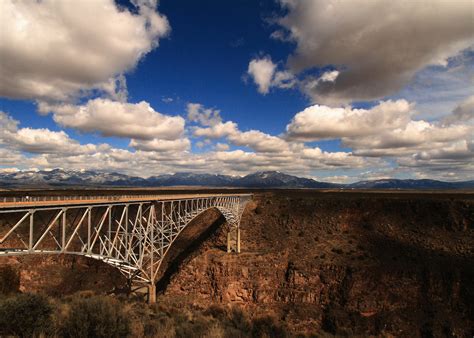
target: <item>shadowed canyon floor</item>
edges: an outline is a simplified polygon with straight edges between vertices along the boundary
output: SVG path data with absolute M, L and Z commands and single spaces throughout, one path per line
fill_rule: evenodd
M 452 335 L 462 337 L 474 334 L 474 216 L 474 195 L 467 193 L 386 193 L 291 191 L 257 192 L 244 213 L 241 225 L 242 253 L 238 255 L 225 253 L 225 221 L 218 212 L 208 211 L 185 229 L 169 253 L 160 277 L 158 302 L 166 302 L 170 299 L 203 311 L 216 306 L 224 308 L 240 308 L 252 318 L 269 316 L 293 333 L 315 334 L 319 333 L 351 335 L 441 336 Z M 16 288 L 24 292 L 44 292 L 53 296 L 62 296 L 87 289 L 100 293 L 120 294 L 128 292 L 126 282 L 117 271 L 99 262 L 77 257 L 36 256 L 2 259 L 0 263 L 5 272 L 9 265 L 20 277 L 2 288 Z

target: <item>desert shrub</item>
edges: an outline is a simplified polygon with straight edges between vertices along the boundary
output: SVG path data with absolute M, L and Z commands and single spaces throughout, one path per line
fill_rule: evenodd
M 217 305 L 213 304 L 211 304 L 208 308 L 203 311 L 204 315 L 210 316 L 220 321 L 223 321 L 228 319 L 227 313 L 225 309 Z
M 252 337 L 258 338 L 271 337 L 279 338 L 283 338 L 288 336 L 286 330 L 275 322 L 275 320 L 271 317 L 262 317 L 254 320 L 252 324 Z
M 197 318 L 192 320 L 186 321 L 182 321 L 175 323 L 175 329 L 176 337 L 184 338 L 191 337 L 204 337 L 208 331 L 211 322 L 207 321 L 203 318 Z
M 62 327 L 62 334 L 66 337 L 124 337 L 128 335 L 130 330 L 129 318 L 125 314 L 122 309 L 122 304 L 115 300 L 109 297 L 99 296 L 91 296 L 93 297 L 83 298 L 77 297 L 73 299 L 70 305 L 69 313 Z
M 19 292 L 20 280 L 19 275 L 15 269 L 9 265 L 4 266 L 0 266 L 0 294 L 9 295 L 7 294 L 15 293 Z
M 153 312 L 152 316 L 140 319 L 143 321 L 144 335 L 146 337 L 175 337 L 176 333 L 175 329 L 176 329 L 174 320 L 166 313 L 159 311 L 155 308 Z
M 32 337 L 47 334 L 52 330 L 52 323 L 51 316 L 53 308 L 45 296 L 33 294 L 20 294 L 0 300 L 0 336 L 9 335 L 24 337 Z
M 204 338 L 221 338 L 226 337 L 226 332 L 222 324 L 218 322 L 214 322 L 209 326 L 207 331 L 205 335 L 204 334 Z M 237 337 L 235 336 L 230 336 L 233 337 Z
M 144 325 L 143 335 L 146 337 L 175 337 L 176 333 L 175 326 L 173 320 L 168 317 L 165 317 L 158 320 L 148 320 Z
M 233 308 L 231 311 L 229 318 L 230 323 L 229 324 L 236 329 L 242 332 L 250 332 L 251 330 L 251 325 L 248 319 L 242 310 L 238 308 Z

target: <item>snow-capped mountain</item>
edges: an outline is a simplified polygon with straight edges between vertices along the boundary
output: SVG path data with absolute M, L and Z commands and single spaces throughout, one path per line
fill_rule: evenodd
M 276 171 L 266 171 L 262 172 L 257 172 L 253 174 L 250 174 L 238 179 L 236 182 L 238 186 L 247 187 L 281 187 L 304 188 L 329 188 L 338 187 L 339 185 L 335 184 L 315 181 L 315 180 L 306 178 L 302 178 L 286 174 Z
M 234 177 L 232 176 L 221 175 L 188 173 L 184 172 L 184 173 L 169 174 L 167 175 L 153 176 L 147 179 L 148 183 L 154 186 L 197 186 L 195 185 L 204 186 L 233 186 Z
M 225 187 L 272 188 L 333 188 L 356 189 L 454 189 L 467 188 L 474 189 L 474 181 L 456 182 L 445 182 L 433 180 L 407 180 L 389 179 L 369 181 L 362 181 L 348 185 L 320 182 L 312 179 L 293 176 L 276 171 L 270 171 L 258 172 L 241 177 L 236 176 L 188 173 L 179 173 L 154 176 L 147 178 L 141 178 L 113 172 L 105 172 L 81 170 L 69 170 L 56 169 L 52 170 L 29 171 L 7 172 L 0 172 L 0 187 L 13 187 L 28 186 L 35 187 L 58 186 L 88 186 L 92 187 L 107 186 L 153 187 L 168 186 L 192 186 Z
M 91 171 L 71 170 L 54 169 L 52 170 L 28 171 L 24 171 L 5 173 L 0 173 L 0 185 L 7 186 L 16 186 L 20 185 L 24 186 L 33 185 L 118 185 L 116 186 L 125 185 L 146 185 L 146 180 L 138 177 L 133 177 L 118 173 L 112 173 Z

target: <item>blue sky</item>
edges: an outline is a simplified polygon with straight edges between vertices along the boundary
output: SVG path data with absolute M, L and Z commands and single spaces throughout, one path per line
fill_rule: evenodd
M 159 10 L 167 15 L 172 27 L 169 37 L 162 41 L 160 47 L 151 52 L 127 78 L 131 101 L 147 100 L 161 112 L 169 114 L 185 113 L 187 102 L 198 102 L 208 107 L 214 107 L 221 110 L 225 118 L 236 122 L 249 129 L 257 129 L 274 134 L 283 132 L 284 127 L 296 111 L 310 105 L 306 97 L 295 90 L 282 95 L 275 91 L 264 97 L 257 92 L 251 80 L 246 82 L 242 79 L 246 73 L 249 60 L 261 54 L 269 54 L 282 61 L 291 51 L 291 46 L 268 38 L 273 29 L 265 20 L 281 10 L 279 5 L 273 1 L 238 1 L 230 7 L 228 3 L 216 1 L 191 2 L 187 1 L 161 1 Z M 176 101 L 166 105 L 161 99 L 171 98 Z
M 431 8 L 419 3 L 366 2 L 356 6 L 352 2 L 312 1 L 224 1 L 142 0 L 138 1 L 86 0 L 78 4 L 59 0 L 46 0 L 38 3 L 6 0 L 0 4 L 3 34 L 0 38 L 0 124 L 0 167 L 4 171 L 60 168 L 117 171 L 139 176 L 186 171 L 242 175 L 259 170 L 277 170 L 328 181 L 341 182 L 390 177 L 409 178 L 434 178 L 448 180 L 472 179 L 473 159 L 473 26 L 469 16 L 471 1 L 460 1 L 453 6 L 444 1 L 434 1 Z M 390 13 L 392 20 L 382 19 Z

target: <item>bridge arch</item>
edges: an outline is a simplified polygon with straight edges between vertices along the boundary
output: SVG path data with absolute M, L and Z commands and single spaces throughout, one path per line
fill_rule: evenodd
M 0 226 L 0 256 L 42 254 L 69 254 L 85 256 L 102 261 L 117 268 L 129 279 L 145 285 L 149 288 L 149 298 L 152 303 L 155 299 L 155 285 L 157 274 L 166 255 L 179 234 L 197 217 L 209 209 L 217 209 L 225 218 L 229 227 L 227 250 L 240 252 L 240 219 L 250 195 L 207 195 L 182 198 L 145 198 L 94 203 L 72 203 L 34 204 L 28 203 L 5 208 L 0 208 L 0 217 L 4 230 Z

